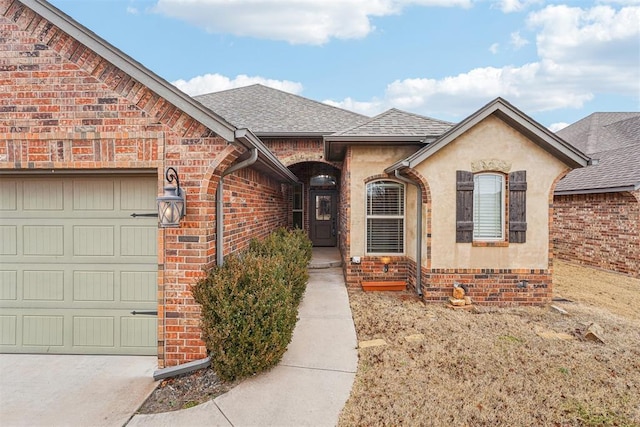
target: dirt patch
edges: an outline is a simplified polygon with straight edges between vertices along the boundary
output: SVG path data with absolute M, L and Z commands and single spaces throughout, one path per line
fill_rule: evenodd
M 166 412 L 188 408 L 215 398 L 231 389 L 236 384 L 222 382 L 211 368 L 199 370 L 189 374 L 185 374 L 172 378 L 162 380 L 158 386 L 151 395 L 138 410 L 138 413 L 147 414 Z
M 569 313 L 565 315 L 549 308 L 478 308 L 472 312 L 454 311 L 438 304 L 426 305 L 406 293 L 367 293 L 357 290 L 350 291 L 350 300 L 359 341 L 383 340 L 388 345 L 359 348 L 359 364 L 353 391 L 340 417 L 340 425 L 458 425 L 489 426 L 538 425 L 639 426 L 640 422 L 640 333 L 638 314 L 640 280 L 581 267 L 558 265 L 555 271 L 559 294 L 575 302 L 559 304 Z M 594 321 L 602 328 L 605 345 L 583 339 L 583 330 Z M 406 339 L 419 336 L 425 339 Z

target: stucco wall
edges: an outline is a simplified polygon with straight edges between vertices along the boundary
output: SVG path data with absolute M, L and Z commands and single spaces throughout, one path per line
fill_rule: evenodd
M 490 116 L 416 167 L 429 183 L 432 199 L 432 249 L 432 269 L 547 269 L 549 253 L 549 201 L 553 183 L 566 168 L 564 164 L 497 118 Z M 472 163 L 482 160 L 498 160 L 505 168 L 504 172 L 526 170 L 528 187 L 526 195 L 527 229 L 526 243 L 513 243 L 503 247 L 483 247 L 468 243 L 455 243 L 456 183 L 456 170 L 473 171 Z
M 350 180 L 351 212 L 350 225 L 351 235 L 350 256 L 366 256 L 366 217 L 365 213 L 366 205 L 366 183 L 373 177 L 388 180 L 395 180 L 395 178 L 389 177 L 384 173 L 385 169 L 397 161 L 406 157 L 415 152 L 416 147 L 393 147 L 357 146 L 351 148 Z M 407 185 L 405 189 L 406 202 L 405 231 L 405 254 L 415 254 L 415 212 L 416 194 L 415 186 Z

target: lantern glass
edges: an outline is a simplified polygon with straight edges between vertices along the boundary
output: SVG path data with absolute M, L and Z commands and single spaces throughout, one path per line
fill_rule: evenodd
M 165 228 L 170 227 L 179 227 L 180 220 L 184 215 L 185 202 L 184 200 L 183 193 L 175 187 L 165 187 L 165 192 L 163 196 L 157 198 L 158 207 L 159 223 L 160 226 Z M 179 191 L 179 195 L 175 194 Z

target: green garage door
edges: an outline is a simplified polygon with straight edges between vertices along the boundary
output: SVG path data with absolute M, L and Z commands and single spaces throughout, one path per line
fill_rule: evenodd
M 156 355 L 157 301 L 157 218 L 148 216 L 132 217 L 132 213 L 140 214 L 156 212 L 157 177 L 137 176 L 90 176 L 72 175 L 61 177 L 56 175 L 32 177 L 20 176 L 0 177 L 0 353 L 122 354 L 139 355 Z M 133 315 L 134 311 L 148 313 Z

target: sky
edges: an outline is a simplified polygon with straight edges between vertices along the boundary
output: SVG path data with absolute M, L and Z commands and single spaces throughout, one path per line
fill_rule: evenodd
M 52 4 L 160 76 L 192 96 L 258 83 L 371 116 L 393 108 L 457 123 L 499 95 L 554 132 L 597 111 L 640 111 L 640 0 L 200 0 L 49 0 Z

